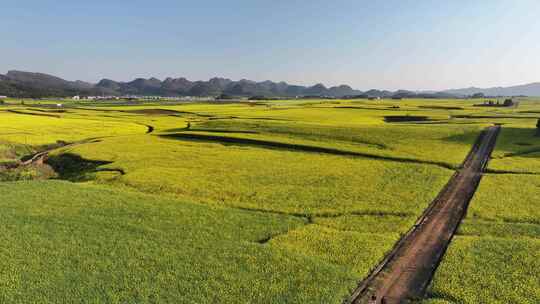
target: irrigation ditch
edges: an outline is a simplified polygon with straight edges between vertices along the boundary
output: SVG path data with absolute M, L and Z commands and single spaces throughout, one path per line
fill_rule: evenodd
M 62 153 L 58 155 L 50 156 L 51 152 L 60 149 L 64 149 L 84 144 L 100 142 L 100 138 L 90 138 L 81 141 L 73 142 L 58 141 L 55 143 L 43 147 L 37 152 L 22 157 L 22 158 L 0 166 L 0 181 L 10 181 L 34 179 L 49 179 L 54 178 L 72 181 L 82 181 L 87 173 L 93 173 L 101 171 L 113 171 L 124 175 L 125 173 L 122 169 L 106 168 L 99 168 L 100 166 L 112 163 L 107 161 L 91 160 L 84 159 L 78 155 L 70 153 Z
M 112 162 L 108 161 L 85 159 L 78 155 L 70 153 L 62 153 L 51 157 L 51 152 L 60 149 L 65 149 L 80 145 L 101 142 L 102 139 L 114 136 L 103 136 L 99 137 L 89 138 L 73 142 L 68 142 L 60 140 L 55 143 L 39 147 L 33 149 L 38 151 L 6 163 L 0 163 L 0 181 L 10 181 L 34 179 L 49 179 L 54 178 L 72 181 L 73 182 L 84 181 L 87 174 L 99 172 L 115 172 L 121 175 L 126 175 L 125 170 L 118 168 L 99 168 Z M 142 123 L 136 123 L 147 128 L 145 134 L 150 134 L 155 131 L 155 127 L 151 125 Z M 20 114 L 28 114 L 26 113 L 17 113 Z

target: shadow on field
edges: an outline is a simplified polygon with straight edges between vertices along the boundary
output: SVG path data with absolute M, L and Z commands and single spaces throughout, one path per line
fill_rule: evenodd
M 108 171 L 113 172 L 117 172 L 122 175 L 126 174 L 122 169 L 106 168 L 98 168 L 101 166 L 113 163 L 109 161 L 91 160 L 87 160 L 76 154 L 68 153 L 59 155 L 50 156 L 46 162 L 50 166 L 51 166 L 56 173 L 59 179 L 68 180 L 74 182 L 79 182 L 91 180 L 92 178 L 91 174 L 95 173 Z
M 121 111 L 121 112 L 138 114 L 149 115 L 172 115 L 179 114 L 183 113 L 175 110 L 166 109 L 154 108 L 150 108 L 146 109 L 128 110 Z
M 445 110 L 464 110 L 464 108 L 463 107 L 455 106 L 434 105 L 422 105 L 417 108 L 426 109 Z
M 20 111 L 11 109 L 6 111 L 15 114 L 25 115 L 40 116 L 50 117 L 57 118 L 61 118 L 61 116 L 59 115 L 42 113 L 28 112 Z
M 215 116 L 208 114 L 202 114 L 194 112 L 164 109 L 154 108 L 145 109 L 131 110 L 119 110 L 101 109 L 81 107 L 78 109 L 89 111 L 106 112 L 127 113 L 129 114 L 148 115 L 175 116 L 190 115 L 201 117 L 210 118 Z M 114 115 L 110 117 L 115 117 Z
M 365 110 L 384 111 L 401 111 L 403 110 L 398 107 L 389 107 L 387 105 L 383 106 L 375 106 L 371 107 L 361 106 L 335 106 L 332 108 L 337 109 L 342 109 L 361 110 Z M 417 111 L 419 110 L 413 109 L 407 109 L 407 111 Z
M 488 175 L 540 175 L 540 172 L 536 172 L 518 171 L 503 170 L 493 169 L 489 169 L 489 168 L 485 170 L 485 174 Z
M 292 121 L 294 120 L 277 118 L 265 117 L 248 117 L 228 116 L 223 116 L 221 117 L 212 117 L 208 118 L 209 121 L 222 120 L 231 120 L 235 119 L 244 120 L 266 121 Z
M 140 123 L 138 123 L 138 124 L 146 127 L 147 129 L 146 134 L 148 134 L 153 133 L 155 129 L 154 126 L 146 124 Z
M 198 132 L 219 133 L 233 133 L 252 134 L 257 134 L 261 133 L 256 131 L 242 130 L 230 130 L 216 129 L 196 128 L 188 128 L 190 129 L 184 128 L 177 128 L 173 129 L 169 129 L 164 131 L 165 132 L 176 132 L 189 131 Z
M 512 157 L 516 156 L 530 158 L 540 158 L 540 147 L 534 147 L 536 148 L 525 149 L 527 150 L 522 150 L 510 153 L 505 154 L 504 157 Z
M 467 131 L 461 134 L 457 134 L 453 135 L 443 138 L 444 141 L 463 144 L 464 145 L 471 146 L 478 137 L 480 133 L 480 130 L 476 131 Z
M 29 107 L 33 109 L 31 110 L 34 111 L 45 113 L 64 113 L 69 112 L 65 109 L 45 109 L 37 108 L 33 106 Z
M 503 158 L 516 156 L 528 158 L 540 158 L 540 136 L 538 136 L 537 129 L 532 124 L 530 128 L 504 127 L 502 133 L 503 137 L 497 143 L 497 148 L 505 152 Z
M 537 119 L 537 117 L 535 116 L 522 116 L 503 114 L 499 115 L 495 115 L 475 114 L 463 114 L 461 115 L 452 115 L 452 118 L 473 119 L 530 119 Z
M 449 164 L 441 162 L 429 161 L 415 159 L 385 156 L 374 154 L 343 150 L 332 148 L 304 145 L 257 139 L 222 136 L 203 134 L 181 133 L 160 135 L 160 137 L 168 139 L 214 143 L 233 146 L 248 146 L 258 148 L 263 148 L 280 150 L 327 154 L 345 156 L 360 157 L 383 160 L 408 163 L 425 164 L 435 165 L 453 170 L 455 168 Z
M 390 115 L 388 116 L 384 116 L 384 121 L 387 123 L 412 122 L 426 122 L 431 120 L 428 116 L 414 115 Z

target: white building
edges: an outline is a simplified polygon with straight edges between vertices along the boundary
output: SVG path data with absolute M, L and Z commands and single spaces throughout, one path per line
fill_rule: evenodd
M 73 96 L 72 99 L 75 100 L 80 100 L 80 96 L 76 95 L 77 96 Z
M 7 96 L 0 95 L 0 99 L 7 99 Z

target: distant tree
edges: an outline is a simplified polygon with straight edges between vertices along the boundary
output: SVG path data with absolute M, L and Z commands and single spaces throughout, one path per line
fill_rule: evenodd
M 280 98 L 274 97 L 270 97 L 262 95 L 255 95 L 257 96 L 252 96 L 247 99 L 250 100 L 277 100 Z
M 510 99 L 505 99 L 504 103 L 503 105 L 507 107 L 509 107 L 513 105 L 514 105 L 514 104 L 513 100 L 509 98 Z
M 266 97 L 263 95 L 255 95 L 257 96 L 252 96 L 247 99 L 249 100 L 266 100 Z
M 226 94 L 222 94 L 218 96 L 217 99 L 222 100 L 231 100 L 235 98 L 236 97 Z
M 539 132 L 540 132 L 540 119 L 538 119 L 536 126 Z
M 482 93 L 479 92 L 474 94 L 470 97 L 475 98 L 483 98 L 486 96 Z

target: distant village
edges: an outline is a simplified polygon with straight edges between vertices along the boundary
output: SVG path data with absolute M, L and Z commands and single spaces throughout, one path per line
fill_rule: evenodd
M 327 96 L 304 96 L 282 97 L 275 97 L 259 96 L 245 97 L 231 96 L 226 94 L 222 94 L 218 96 L 207 96 L 203 97 L 199 96 L 166 96 L 144 95 L 127 95 L 119 96 L 109 95 L 95 96 L 77 95 L 63 98 L 63 100 L 81 101 L 110 101 L 114 100 L 131 101 L 165 101 L 176 102 L 221 101 L 244 101 L 249 100 L 253 101 L 262 100 L 301 99 L 360 99 L 377 100 L 388 99 L 401 100 L 404 96 L 396 95 L 386 97 L 367 95 L 344 96 L 339 98 Z M 516 98 L 505 98 L 501 99 L 492 97 L 482 96 L 482 98 L 486 98 L 482 103 L 476 104 L 473 106 L 482 107 L 517 107 L 520 101 Z M 0 103 L 4 100 L 10 98 L 7 96 L 0 95 Z M 472 98 L 470 95 L 464 99 Z M 45 100 L 50 98 L 37 98 Z M 61 98 L 54 98 L 58 100 L 62 100 Z
M 84 96 L 76 95 L 72 97 L 66 99 L 77 100 L 75 101 L 82 100 L 89 100 L 87 101 L 94 100 L 154 100 L 177 101 L 205 101 L 212 100 L 215 98 L 209 97 L 182 96 L 171 97 L 159 96 L 140 96 L 136 95 L 116 96 Z

